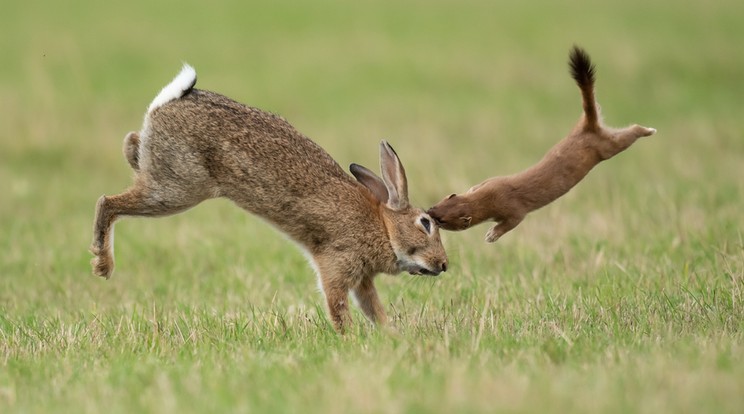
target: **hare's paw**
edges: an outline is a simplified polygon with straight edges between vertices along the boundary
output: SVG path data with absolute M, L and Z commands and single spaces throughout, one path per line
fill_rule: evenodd
M 104 253 L 102 254 L 98 254 L 91 260 L 91 264 L 93 271 L 95 275 L 103 277 L 107 279 L 111 276 L 114 267 L 114 263 L 113 256 L 109 254 Z

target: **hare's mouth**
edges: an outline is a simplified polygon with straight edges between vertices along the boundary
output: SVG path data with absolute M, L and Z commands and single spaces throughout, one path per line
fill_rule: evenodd
M 397 267 L 400 271 L 404 271 L 412 275 L 417 275 L 438 276 L 442 271 L 446 270 L 446 264 L 442 270 L 434 270 L 430 269 L 428 265 L 421 264 L 413 260 L 406 258 L 399 258 L 397 263 Z
M 438 276 L 441 272 L 437 271 L 433 271 L 429 269 L 422 267 L 418 266 L 414 266 L 414 267 L 407 269 L 408 273 L 412 275 L 419 275 Z

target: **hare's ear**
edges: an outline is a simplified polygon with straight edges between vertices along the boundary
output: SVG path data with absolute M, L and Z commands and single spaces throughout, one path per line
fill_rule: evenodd
M 387 142 L 383 140 L 380 145 L 380 162 L 382 175 L 382 179 L 387 189 L 388 197 L 387 206 L 393 210 L 401 210 L 407 208 L 409 204 L 407 182 L 405 171 L 395 151 Z
M 356 179 L 368 189 L 369 189 L 374 196 L 382 203 L 387 203 L 388 199 L 388 191 L 383 181 L 370 170 L 358 164 L 352 163 L 349 169 Z

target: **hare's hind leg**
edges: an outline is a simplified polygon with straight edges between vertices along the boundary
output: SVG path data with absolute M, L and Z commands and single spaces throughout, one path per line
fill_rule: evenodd
M 152 217 L 170 215 L 183 211 L 199 203 L 203 198 L 194 199 L 190 198 L 164 199 L 160 197 L 156 197 L 143 186 L 136 185 L 123 193 L 111 196 L 101 196 L 97 202 L 94 222 L 93 241 L 89 250 L 96 256 L 91 261 L 94 274 L 107 278 L 112 274 L 114 266 L 113 251 L 113 242 L 114 236 L 113 225 L 119 216 L 147 216 Z
M 132 131 L 126 135 L 124 140 L 122 149 L 125 157 L 133 170 L 139 171 L 139 156 L 140 137 L 138 132 Z

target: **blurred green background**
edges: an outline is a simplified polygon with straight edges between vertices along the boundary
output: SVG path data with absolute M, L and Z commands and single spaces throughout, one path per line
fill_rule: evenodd
M 0 13 L 0 410 L 101 412 L 111 403 L 115 411 L 299 410 L 310 407 L 327 412 L 476 411 L 738 411 L 743 406 L 742 321 L 744 149 L 742 101 L 744 94 L 744 3 L 737 1 L 514 2 L 510 1 L 160 1 L 101 2 L 95 1 L 4 1 Z M 452 192 L 460 192 L 489 176 L 513 173 L 532 164 L 569 131 L 581 113 L 580 96 L 566 69 L 567 52 L 574 43 L 585 47 L 598 67 L 597 97 L 609 125 L 640 123 L 660 132 L 596 168 L 574 191 L 529 218 L 494 246 L 481 242 L 487 227 L 443 235 L 453 269 L 437 280 L 382 277 L 377 283 L 399 335 L 392 338 L 364 327 L 343 341 L 328 332 L 311 270 L 293 246 L 267 225 L 224 201 L 209 201 L 181 215 L 157 220 L 122 219 L 117 226 L 117 271 L 107 283 L 90 275 L 88 248 L 95 202 L 100 195 L 118 193 L 129 185 L 131 173 L 120 151 L 124 134 L 140 128 L 146 106 L 186 61 L 198 69 L 198 86 L 277 113 L 329 151 L 345 169 L 352 161 L 377 169 L 377 144 L 381 138 L 392 142 L 407 169 L 412 202 L 425 208 Z M 192 341 L 172 336 L 184 324 L 202 335 Z M 591 315 L 567 328 L 579 308 Z M 299 392 L 307 380 L 330 385 Z M 200 386 L 181 382 L 184 373 L 198 377 Z M 236 319 L 248 331 L 228 334 Z M 485 345 L 470 347 L 475 332 Z M 121 323 L 129 327 L 130 336 L 120 336 Z M 290 336 L 278 334 L 288 323 Z M 256 375 L 268 378 L 263 389 Z

